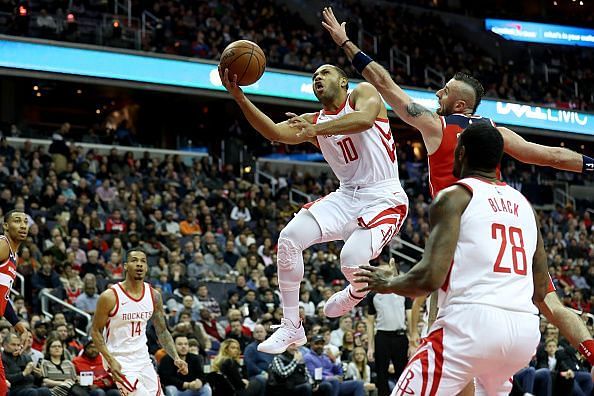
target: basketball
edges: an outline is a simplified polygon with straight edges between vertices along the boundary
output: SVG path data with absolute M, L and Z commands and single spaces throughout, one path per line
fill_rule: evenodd
M 229 79 L 233 81 L 233 75 L 236 74 L 238 85 L 244 86 L 252 84 L 259 80 L 265 70 L 266 64 L 266 58 L 263 51 L 256 43 L 246 40 L 239 40 L 231 43 L 225 48 L 221 56 L 220 62 L 221 70 L 229 69 Z

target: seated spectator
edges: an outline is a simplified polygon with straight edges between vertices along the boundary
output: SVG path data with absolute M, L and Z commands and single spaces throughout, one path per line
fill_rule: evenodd
M 43 256 L 41 263 L 41 268 L 33 274 L 31 279 L 31 283 L 34 293 L 37 293 L 45 289 L 52 290 L 61 286 L 60 277 L 58 273 L 54 269 L 51 257 L 47 256 Z
M 102 185 L 97 188 L 95 192 L 99 199 L 101 204 L 105 210 L 109 211 L 110 207 L 116 196 L 117 192 L 115 188 L 111 186 L 110 178 L 103 179 Z
M 105 269 L 99 260 L 99 251 L 94 249 L 93 249 L 88 252 L 87 258 L 88 256 L 88 261 L 81 266 L 81 270 L 80 275 L 84 277 L 88 274 L 91 274 L 98 277 L 104 278 L 108 277 Z
M 89 337 L 83 340 L 84 349 L 83 353 L 75 357 L 72 361 L 78 375 L 82 372 L 93 372 L 93 384 L 87 388 L 90 392 L 90 396 L 119 396 L 120 394 L 110 374 L 105 370 L 101 356 L 92 339 Z
M 238 202 L 237 206 L 234 206 L 231 212 L 230 217 L 232 220 L 236 221 L 240 219 L 244 220 L 246 223 L 251 221 L 251 215 L 249 210 L 246 206 L 245 200 L 241 198 Z
M 340 347 L 341 355 L 341 362 L 350 362 L 352 359 L 352 354 L 355 348 L 355 339 L 353 330 L 348 330 L 344 332 L 342 346 Z
M 228 263 L 230 266 L 235 267 L 236 264 L 240 257 L 238 253 L 233 240 L 231 239 L 230 239 L 226 241 L 225 245 L 225 249 L 223 253 L 224 258 L 224 262 Z
M 19 335 L 10 332 L 3 340 L 2 344 L 3 346 L 2 360 L 5 372 L 6 379 L 10 384 L 10 396 L 52 396 L 50 390 L 46 387 L 37 387 L 35 384 L 37 378 L 41 377 L 41 371 L 32 361 L 29 355 L 21 354 L 21 341 Z
M 33 331 L 32 348 L 43 352 L 46 341 L 48 333 L 48 323 L 41 321 L 39 317 L 37 317 L 38 319 L 33 326 Z M 36 318 L 33 317 L 32 320 Z
M 22 354 L 28 356 L 34 364 L 36 367 L 43 358 L 43 354 L 42 352 L 32 348 L 33 337 L 31 333 L 29 333 L 28 337 L 27 337 L 22 349 Z
M 67 325 L 66 323 L 61 323 L 54 326 L 54 331 L 51 333 L 55 336 L 62 342 L 64 352 L 64 356 L 66 360 L 71 361 L 74 356 L 80 351 L 76 350 L 71 350 L 68 345 L 69 341 L 69 337 Z M 47 342 L 46 347 L 47 349 Z
M 365 396 L 363 381 L 355 380 L 343 380 L 343 370 L 341 364 L 333 363 L 333 361 L 324 351 L 324 337 L 318 334 L 312 338 L 311 345 L 311 350 L 304 358 L 306 366 L 311 377 L 315 378 L 315 374 L 316 368 L 322 368 L 322 383 L 329 383 L 332 388 L 332 394 L 337 395 Z
M 105 268 L 109 278 L 113 281 L 118 281 L 123 280 L 124 276 L 124 267 L 119 254 L 116 252 L 112 252 L 110 256 L 110 260 L 106 263 Z
M 75 260 L 74 261 L 77 266 L 77 270 L 78 269 L 87 261 L 87 256 L 85 252 L 85 251 L 80 248 L 80 243 L 79 238 L 71 238 L 69 246 L 66 251 L 67 253 L 72 252 L 73 252 L 75 256 Z
M 60 277 L 64 290 L 66 294 L 66 299 L 68 303 L 72 304 L 79 295 L 81 294 L 84 284 L 77 271 L 74 270 L 72 264 L 66 263 L 63 267 L 63 271 Z M 72 252 L 69 254 L 73 254 Z
M 42 385 L 52 390 L 52 394 L 57 395 L 75 393 L 70 389 L 75 386 L 81 388 L 76 384 L 77 380 L 76 370 L 72 362 L 66 359 L 64 346 L 62 341 L 56 337 L 47 339 L 44 355 L 44 359 L 41 363 L 42 381 Z
M 191 215 L 187 218 L 181 221 L 179 226 L 181 235 L 186 236 L 201 235 L 202 232 L 196 210 L 192 209 Z
M 84 293 L 78 296 L 74 303 L 76 307 L 90 314 L 94 314 L 99 297 L 97 290 L 96 282 L 94 278 L 95 277 L 85 276 L 84 285 Z
M 199 320 L 200 316 L 200 309 L 203 308 L 209 309 L 206 307 L 204 307 L 198 304 L 195 304 L 195 299 L 191 296 L 184 296 L 182 300 L 182 304 L 178 309 L 178 321 L 181 314 L 184 313 L 190 313 L 191 320 L 195 320 L 195 321 Z
M 237 396 L 263 396 L 265 388 L 258 380 L 248 380 L 245 367 L 241 365 L 239 361 L 241 354 L 241 349 L 238 341 L 231 339 L 227 339 L 221 343 L 219 351 L 212 364 L 212 371 L 224 374 L 236 392 Z
M 350 379 L 363 381 L 365 390 L 368 395 L 377 395 L 377 389 L 374 383 L 371 382 L 371 371 L 370 367 L 367 363 L 367 353 L 362 347 L 358 347 L 353 350 L 352 356 L 354 358 L 348 363 L 347 370 L 345 374 L 345 378 Z
M 229 264 L 224 261 L 224 254 L 218 252 L 213 255 L 215 260 L 213 264 L 209 265 L 209 269 L 213 276 L 219 279 L 227 279 L 233 269 Z
M 165 392 L 167 396 L 209 396 L 213 393 L 208 383 L 205 383 L 202 360 L 198 355 L 189 353 L 189 344 L 187 336 L 179 334 L 173 335 L 175 346 L 180 358 L 188 363 L 188 374 L 184 375 L 179 374 L 178 369 L 175 365 L 173 359 L 168 355 L 164 356 L 160 361 L 158 368 L 158 373 L 165 388 Z
M 305 290 L 301 290 L 300 297 L 299 306 L 304 308 L 306 318 L 307 317 L 311 317 L 315 316 L 315 307 L 314 303 L 310 300 L 310 295 L 309 291 Z
M 248 377 L 251 379 L 257 376 L 262 376 L 264 380 L 266 380 L 268 367 L 272 361 L 273 355 L 257 351 L 258 344 L 265 340 L 267 335 L 263 326 L 259 324 L 255 326 L 253 333 L 253 339 L 254 341 L 247 345 L 244 351 L 244 360 L 247 370 Z
M 348 316 L 344 316 L 340 318 L 339 324 L 339 328 L 331 332 L 331 336 L 330 343 L 337 347 L 341 347 L 342 345 L 344 334 L 347 330 L 352 330 L 353 323 L 352 319 Z
M 226 337 L 228 339 L 230 338 L 238 341 L 240 345 L 241 349 L 246 349 L 245 348 L 252 340 L 251 336 L 246 336 L 243 332 L 243 327 L 239 318 L 234 320 L 230 321 L 229 327 L 229 331 L 227 332 Z
M 221 312 L 220 306 L 218 302 L 215 298 L 209 296 L 208 288 L 206 284 L 200 284 L 198 287 L 197 294 L 200 308 L 205 308 L 209 310 L 213 318 L 217 318 L 220 316 Z
M 281 396 L 285 395 L 292 396 L 308 396 L 313 394 L 318 395 L 330 396 L 332 392 L 331 384 L 327 383 L 313 386 L 310 382 L 310 378 L 301 353 L 296 345 L 290 345 L 285 352 L 279 355 L 275 355 L 270 367 L 267 391 L 267 396 Z
M 206 309 L 200 309 L 200 323 L 203 327 L 206 333 L 215 340 L 220 341 L 224 340 L 225 334 L 225 330 L 215 319 L 211 317 L 211 313 Z
M 213 276 L 212 272 L 209 267 L 205 262 L 203 254 L 199 251 L 195 251 L 192 262 L 190 262 L 187 268 L 187 274 L 189 278 L 196 279 L 207 279 Z
M 115 234 L 125 233 L 127 228 L 126 222 L 123 220 L 120 209 L 114 209 L 112 215 L 108 217 L 105 227 L 105 231 L 108 233 Z
M 574 373 L 571 367 L 571 362 L 567 359 L 567 355 L 558 349 L 558 342 L 554 337 L 546 340 L 545 344 L 537 349 L 536 358 L 536 369 L 547 368 L 550 370 L 553 381 L 553 395 L 567 395 L 571 394 L 574 384 Z

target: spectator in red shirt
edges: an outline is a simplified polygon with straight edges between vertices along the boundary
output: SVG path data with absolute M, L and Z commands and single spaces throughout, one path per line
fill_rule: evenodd
M 43 351 L 48 331 L 47 323 L 41 321 L 37 321 L 34 325 L 32 345 L 32 348 L 39 351 Z
M 112 216 L 109 217 L 106 222 L 106 233 L 124 233 L 126 230 L 126 224 L 121 216 L 121 211 L 118 209 L 114 209 Z
M 90 394 L 94 396 L 119 396 L 120 394 L 116 387 L 112 378 L 108 372 L 105 369 L 99 352 L 91 338 L 89 337 L 83 341 L 84 351 L 81 355 L 75 357 L 72 361 L 78 375 L 82 372 L 93 372 L 93 384 L 90 388 Z

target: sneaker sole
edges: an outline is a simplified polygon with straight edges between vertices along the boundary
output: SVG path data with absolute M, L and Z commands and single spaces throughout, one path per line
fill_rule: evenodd
M 270 354 L 280 354 L 285 352 L 288 347 L 292 345 L 296 345 L 298 347 L 305 345 L 307 342 L 307 338 L 305 337 L 303 338 L 298 340 L 290 344 L 284 346 L 284 348 L 281 346 L 267 350 L 261 350 L 258 345 L 257 351 Z

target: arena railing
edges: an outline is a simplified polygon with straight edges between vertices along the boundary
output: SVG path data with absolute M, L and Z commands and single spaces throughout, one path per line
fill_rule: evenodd
M 48 290 L 45 289 L 40 292 L 39 296 L 41 303 L 41 310 L 43 315 L 51 319 L 53 318 L 54 314 L 50 308 L 50 302 L 59 304 L 65 309 L 73 312 L 83 317 L 87 320 L 87 324 L 84 331 L 76 327 L 75 326 L 75 330 L 79 335 L 83 336 L 87 336 L 91 325 L 92 317 L 90 314 L 70 304 L 51 294 Z
M 161 159 L 168 155 L 178 155 L 183 158 L 188 159 L 199 159 L 209 157 L 208 153 L 202 152 L 161 149 L 141 147 L 129 146 L 109 145 L 92 143 L 72 142 L 70 144 L 76 147 L 81 147 L 87 151 L 91 149 L 95 150 L 96 153 L 103 155 L 108 155 L 112 149 L 116 149 L 120 155 L 121 154 L 129 151 L 135 154 L 144 155 L 145 151 L 151 155 L 151 159 L 154 158 Z M 52 140 L 44 139 L 22 138 L 16 137 L 6 137 L 9 144 L 16 148 L 23 148 L 26 142 L 30 142 L 35 147 L 41 146 L 48 149 L 52 142 Z M 138 159 L 141 157 L 134 156 Z
M 10 289 L 11 293 L 18 296 L 18 295 L 23 296 L 25 295 L 25 279 L 23 275 L 17 272 L 15 277 L 19 279 L 19 290 L 17 290 L 13 288 Z

